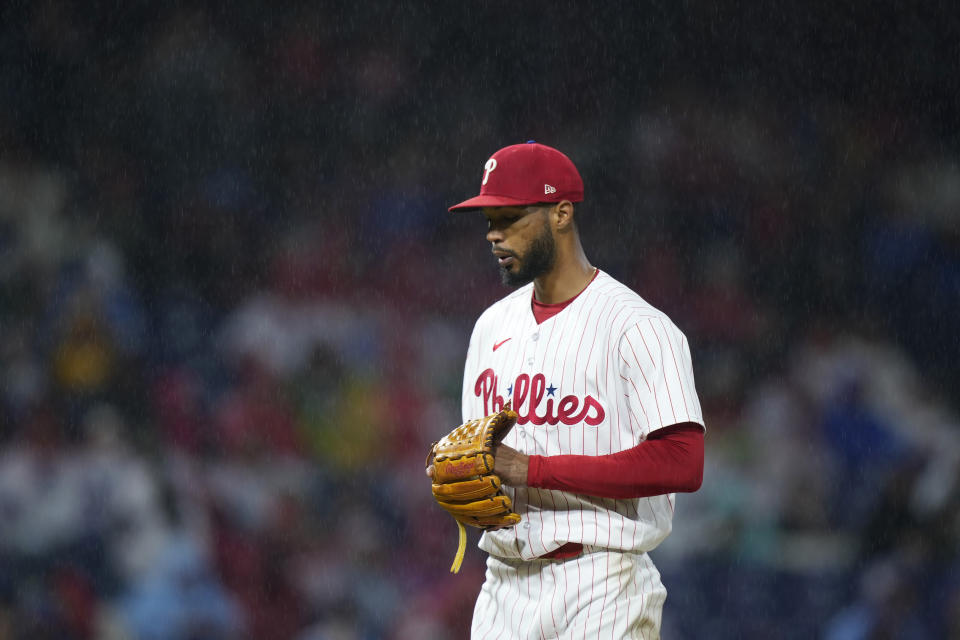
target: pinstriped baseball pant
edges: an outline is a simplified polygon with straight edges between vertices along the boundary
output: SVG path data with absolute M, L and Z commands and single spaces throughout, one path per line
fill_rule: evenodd
M 666 590 L 660 581 L 660 575 L 647 554 L 626 553 L 587 547 L 581 556 L 565 560 L 540 560 L 526 561 L 488 556 L 486 578 L 475 606 L 471 634 L 472 640 L 490 639 L 533 640 L 564 639 L 631 639 L 658 640 Z

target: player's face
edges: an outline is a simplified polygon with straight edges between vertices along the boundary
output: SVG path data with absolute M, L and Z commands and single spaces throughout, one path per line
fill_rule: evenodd
M 549 272 L 554 265 L 556 249 L 547 214 L 549 207 L 529 206 L 531 207 L 496 207 L 484 208 L 483 212 L 488 222 L 487 240 L 492 243 L 492 252 L 497 258 L 502 280 L 505 285 L 516 287 L 527 284 L 536 278 Z

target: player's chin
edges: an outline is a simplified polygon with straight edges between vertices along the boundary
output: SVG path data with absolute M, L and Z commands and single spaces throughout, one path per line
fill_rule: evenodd
M 527 284 L 533 280 L 522 269 L 518 268 L 516 260 L 506 266 L 500 266 L 499 269 L 501 280 L 504 285 L 510 287 L 519 287 Z

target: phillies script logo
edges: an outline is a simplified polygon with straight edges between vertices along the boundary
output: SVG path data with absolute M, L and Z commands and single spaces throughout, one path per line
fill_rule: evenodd
M 517 424 L 552 425 L 560 424 L 573 425 L 584 423 L 590 426 L 598 426 L 605 418 L 605 410 L 593 396 L 586 396 L 581 405 L 581 399 L 572 395 L 565 396 L 556 401 L 551 397 L 547 397 L 543 414 L 537 414 L 545 395 L 553 395 L 555 388 L 551 385 L 548 389 L 545 377 L 541 372 L 532 376 L 525 374 L 519 374 L 511 388 L 513 397 L 512 408 L 518 415 Z M 502 410 L 505 400 L 497 391 L 498 379 L 493 370 L 489 368 L 480 374 L 475 384 L 475 396 L 483 398 L 485 416 Z

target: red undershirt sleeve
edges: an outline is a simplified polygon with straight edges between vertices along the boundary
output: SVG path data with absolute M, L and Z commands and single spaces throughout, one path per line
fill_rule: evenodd
M 530 487 L 559 490 L 599 497 L 621 499 L 638 498 L 677 492 L 694 492 L 702 484 L 704 452 L 703 427 L 694 423 L 683 423 L 659 429 L 651 433 L 645 441 L 630 449 L 613 454 L 597 456 L 575 455 L 529 456 L 528 483 Z

